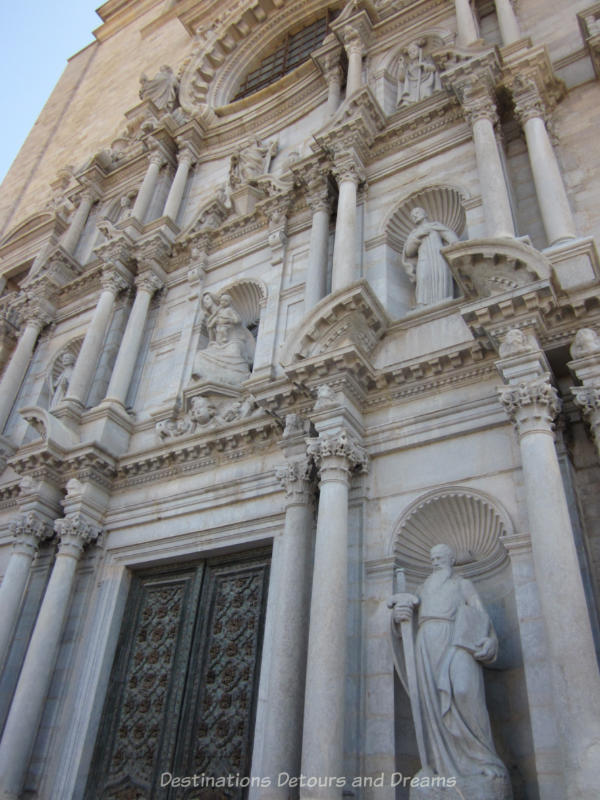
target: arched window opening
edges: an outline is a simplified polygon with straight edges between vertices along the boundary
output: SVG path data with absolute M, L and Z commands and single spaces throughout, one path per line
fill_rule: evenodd
M 258 67 L 247 75 L 233 101 L 240 99 L 254 93 L 282 77 L 306 61 L 312 52 L 320 46 L 330 30 L 330 25 L 340 11 L 327 9 L 326 15 L 317 20 L 295 33 L 287 35 L 274 52 L 265 57 Z

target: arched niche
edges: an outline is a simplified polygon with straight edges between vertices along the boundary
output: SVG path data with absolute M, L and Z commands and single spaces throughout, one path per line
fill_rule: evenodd
M 447 184 L 421 185 L 394 203 L 391 209 L 380 225 L 378 235 L 366 245 L 370 253 L 367 277 L 387 311 L 393 319 L 401 318 L 415 308 L 414 284 L 410 281 L 403 263 L 403 249 L 407 237 L 414 225 L 410 218 L 411 211 L 417 207 L 422 207 L 432 221 L 440 222 L 455 232 L 459 240 L 467 235 L 467 221 L 465 209 L 467 193 L 459 187 Z
M 513 786 L 517 788 L 530 778 L 529 760 L 534 752 L 529 711 L 523 699 L 527 697 L 521 642 L 520 627 L 511 564 L 502 540 L 514 534 L 511 518 L 499 502 L 486 493 L 465 486 L 451 486 L 424 493 L 405 509 L 394 526 L 390 540 L 390 550 L 397 568 L 404 570 L 407 591 L 418 591 L 418 587 L 431 572 L 429 552 L 434 545 L 441 543 L 450 545 L 457 554 L 456 572 L 473 582 L 493 622 L 499 641 L 499 654 L 496 662 L 484 670 L 487 703 L 497 751 L 509 770 Z M 395 682 L 396 743 L 396 769 L 408 775 L 414 767 L 415 746 L 413 724 L 406 695 L 400 681 Z M 519 712 L 507 713 L 509 707 Z M 516 741 L 520 742 L 519 749 L 513 746 Z
M 386 114 L 391 115 L 407 106 L 399 106 L 400 74 L 402 61 L 406 56 L 407 51 L 411 44 L 416 43 L 421 49 L 421 56 L 433 65 L 432 55 L 436 50 L 452 42 L 453 36 L 450 32 L 443 30 L 428 30 L 417 34 L 413 32 L 409 38 L 405 38 L 391 49 L 373 65 L 371 79 L 374 93 Z M 432 93 L 443 91 L 437 70 Z

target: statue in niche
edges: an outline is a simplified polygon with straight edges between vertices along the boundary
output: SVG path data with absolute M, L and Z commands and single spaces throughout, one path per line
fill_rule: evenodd
M 191 376 L 196 379 L 212 381 L 237 386 L 249 377 L 254 354 L 255 345 L 253 336 L 243 324 L 240 316 L 233 306 L 230 295 L 224 293 L 218 300 L 209 292 L 204 292 L 202 299 L 202 306 L 205 312 L 205 321 L 208 333 L 208 343 L 205 349 L 199 350 L 195 357 Z
M 60 371 L 56 379 L 52 381 L 52 397 L 49 408 L 52 409 L 56 408 L 66 395 L 73 372 L 76 359 L 73 353 L 67 351 L 61 355 L 59 360 L 60 366 Z
M 410 697 L 422 768 L 417 777 L 443 776 L 456 778 L 456 784 L 470 800 L 510 800 L 512 793 L 507 771 L 495 750 L 485 698 L 482 664 L 491 664 L 497 656 L 498 641 L 491 621 L 473 584 L 455 573 L 456 555 L 447 544 L 437 544 L 430 552 L 433 571 L 414 594 L 403 592 L 395 594 L 388 604 L 392 609 L 392 640 L 397 671 Z M 421 789 L 414 796 L 428 798 L 426 789 Z M 413 626 L 413 614 L 418 607 L 418 623 Z
M 172 111 L 177 106 L 179 81 L 169 65 L 162 65 L 154 78 L 150 79 L 143 73 L 140 79 L 141 87 L 139 93 L 140 99 L 144 100 L 150 99 L 159 110 Z
M 423 54 L 424 41 L 420 40 L 410 44 L 405 53 L 401 55 L 398 74 L 399 85 L 398 102 L 399 107 L 409 105 L 430 97 L 437 88 L 438 77 L 435 65 L 431 59 Z
M 411 280 L 416 283 L 415 296 L 417 307 L 429 306 L 453 298 L 453 285 L 451 272 L 441 252 L 443 246 L 457 241 L 458 237 L 453 231 L 441 223 L 429 220 L 424 208 L 416 207 L 410 212 L 410 217 L 415 226 L 406 239 L 402 255 L 403 264 Z
M 256 179 L 269 172 L 271 162 L 277 152 L 278 146 L 277 139 L 267 144 L 254 137 L 247 142 L 235 153 L 230 158 L 229 173 L 225 188 L 226 199 L 225 204 L 227 208 L 231 208 L 231 193 L 243 185 L 251 185 L 256 183 Z

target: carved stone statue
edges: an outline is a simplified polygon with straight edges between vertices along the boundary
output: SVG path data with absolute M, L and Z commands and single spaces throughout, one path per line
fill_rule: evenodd
M 162 65 L 154 78 L 150 79 L 143 73 L 140 79 L 141 87 L 139 93 L 140 99 L 144 100 L 150 99 L 159 110 L 173 110 L 177 104 L 179 82 L 171 67 L 167 65 Z
M 202 299 L 202 305 L 205 312 L 205 321 L 208 332 L 208 346 L 196 353 L 191 377 L 237 386 L 249 377 L 254 354 L 254 340 L 251 334 L 243 324 L 238 312 L 233 308 L 231 298 L 228 294 L 223 294 L 218 300 L 209 292 L 204 292 Z
M 227 207 L 231 207 L 231 192 L 244 185 L 251 185 L 255 183 L 257 178 L 268 173 L 270 168 L 271 162 L 277 152 L 278 145 L 276 139 L 267 144 L 255 137 L 241 146 L 239 150 L 230 157 L 229 173 L 225 189 Z
M 456 233 L 439 222 L 430 221 L 424 209 L 417 207 L 411 211 L 410 216 L 415 225 L 406 240 L 403 251 L 403 264 L 411 280 L 416 282 L 416 307 L 422 307 L 438 303 L 453 297 L 453 286 L 451 272 L 441 252 L 442 246 L 458 241 Z
M 485 699 L 482 665 L 493 662 L 497 656 L 498 643 L 494 628 L 473 584 L 454 572 L 456 557 L 451 547 L 441 543 L 430 550 L 433 572 L 418 589 L 416 595 L 403 592 L 395 594 L 388 604 L 392 609 L 392 638 L 397 671 L 410 697 L 422 766 L 419 776 L 437 776 L 455 777 L 457 786 L 469 800 L 509 800 L 512 796 L 507 770 L 495 751 Z M 414 795 L 420 797 L 441 796 L 422 789 Z M 413 612 L 418 607 L 418 619 L 414 625 Z
M 438 87 L 436 84 L 438 79 L 435 65 L 431 59 L 423 55 L 423 46 L 418 42 L 413 42 L 408 48 L 405 54 L 401 57 L 398 74 L 399 85 L 398 98 L 398 106 L 413 104 L 431 96 Z
M 60 364 L 61 370 L 56 379 L 52 383 L 52 389 L 53 393 L 49 408 L 54 409 L 62 400 L 66 395 L 71 377 L 74 369 L 75 357 L 72 352 L 64 352 L 60 358 Z

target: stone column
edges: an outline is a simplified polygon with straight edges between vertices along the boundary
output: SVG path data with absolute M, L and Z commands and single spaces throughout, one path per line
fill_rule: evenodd
M 102 277 L 102 291 L 98 300 L 91 323 L 87 329 L 69 384 L 65 400 L 74 402 L 82 408 L 84 407 L 112 315 L 117 294 L 127 288 L 129 284 L 120 272 L 113 268 L 104 271 Z
M 550 383 L 547 361 L 541 351 L 520 349 L 497 363 L 500 374 L 512 384 L 500 389 L 500 399 L 518 434 L 536 579 L 549 649 L 553 689 L 566 765 L 567 798 L 581 800 L 597 796 L 597 767 L 600 757 L 600 682 L 591 627 L 562 478 L 554 442 L 553 421 L 560 407 L 556 391 Z
M 342 71 L 337 58 L 334 65 L 329 66 L 325 75 L 328 89 L 328 93 L 326 111 L 326 119 L 330 120 L 339 107 L 341 96 Z
M 153 151 L 149 156 L 149 164 L 138 194 L 135 201 L 131 216 L 143 224 L 147 210 L 154 194 L 160 170 L 165 162 L 163 155 L 158 151 Z
M 34 302 L 26 307 L 24 313 L 26 323 L 17 345 L 3 375 L 0 385 L 0 433 L 3 431 L 30 363 L 37 339 L 42 328 L 51 321 L 51 311 L 42 308 L 40 304 Z
M 119 349 L 110 380 L 105 401 L 112 401 L 124 406 L 142 340 L 148 313 L 150 302 L 155 291 L 159 290 L 163 287 L 163 283 L 152 271 L 146 271 L 135 278 L 136 290 L 136 296 Z
M 360 463 L 366 467 L 366 455 L 363 449 L 354 443 L 344 429 L 336 434 L 323 435 L 309 442 L 308 452 L 316 459 L 320 467 L 320 490 L 311 600 L 302 750 L 302 774 L 313 777 L 344 776 L 344 716 L 346 672 L 347 579 L 348 521 L 348 501 L 351 470 Z M 300 797 L 323 800 L 342 797 L 342 789 L 335 787 L 309 787 L 300 789 Z
M 191 148 L 187 145 L 183 145 L 180 150 L 178 156 L 178 163 L 177 170 L 168 195 L 164 210 L 163 215 L 168 217 L 175 223 L 180 209 L 180 208 L 190 169 L 194 161 L 194 154 Z
M 464 47 L 472 44 L 478 40 L 479 34 L 477 23 L 472 10 L 471 0 L 455 0 L 455 4 L 457 21 L 457 44 Z
M 503 44 L 505 46 L 509 45 L 517 41 L 521 38 L 521 34 L 519 25 L 513 5 L 512 0 L 495 0 L 495 6 Z
M 329 239 L 330 201 L 327 177 L 323 175 L 309 184 L 308 189 L 307 201 L 312 211 L 312 221 L 310 243 L 309 260 L 305 282 L 304 307 L 305 314 L 310 312 L 315 305 L 327 294 L 327 268 Z
M 277 787 L 277 776 L 284 771 L 295 777 L 300 774 L 302 731 L 308 632 L 308 613 L 310 597 L 312 554 L 313 509 L 312 462 L 306 456 L 294 453 L 289 455 L 286 465 L 277 471 L 277 476 L 285 489 L 285 522 L 280 547 L 280 570 L 277 583 L 279 594 L 275 601 L 276 605 L 268 695 L 268 707 L 264 734 L 262 774 L 271 778 L 271 786 L 261 793 L 261 797 L 288 799 L 289 786 Z M 283 449 L 289 452 L 293 438 L 298 440 L 303 451 L 306 447 L 301 429 L 300 435 L 284 440 Z
M 576 405 L 580 408 L 583 418 L 589 425 L 592 438 L 600 458 L 600 336 L 592 329 L 583 329 L 578 330 L 570 352 L 573 360 L 567 365 L 581 382 L 582 386 L 572 387 L 572 392 Z
M 52 678 L 61 637 L 69 606 L 77 565 L 86 544 L 98 538 L 99 530 L 91 525 L 80 515 L 55 521 L 55 529 L 60 538 L 60 543 L 52 573 L 45 592 L 7 719 L 0 747 L 0 800 L 16 800 L 20 798 L 28 766 L 47 694 Z
M 97 197 L 96 193 L 90 189 L 86 189 L 81 195 L 79 205 L 68 228 L 61 241 L 61 246 L 68 254 L 72 255 L 77 247 L 83 230 L 89 215 L 91 208 Z
M 494 128 L 498 118 L 491 96 L 486 92 L 473 93 L 466 91 L 463 96 L 462 101 L 466 115 L 472 127 L 476 159 L 486 224 L 486 230 L 489 237 L 515 237 L 515 232 L 510 201 Z
M 358 157 L 354 154 L 344 153 L 336 159 L 334 173 L 339 183 L 339 193 L 333 256 L 332 277 L 332 292 L 344 288 L 358 279 L 358 269 L 356 247 L 357 188 L 359 183 L 364 180 L 364 173 Z
M 515 102 L 515 112 L 524 129 L 537 197 L 547 238 L 550 245 L 576 237 L 576 229 L 559 166 L 546 126 L 544 103 L 532 80 L 516 81 L 513 90 Z
M 41 541 L 52 536 L 52 528 L 43 517 L 33 511 L 28 511 L 11 522 L 10 528 L 13 535 L 13 549 L 0 588 L 0 607 L 3 611 L 0 615 L 0 672 L 4 663 L 9 650 L 13 632 L 17 621 L 23 596 L 28 582 L 31 564 Z
M 344 30 L 344 44 L 348 59 L 348 64 L 346 88 L 346 97 L 349 97 L 362 88 L 362 61 L 364 50 L 363 42 L 359 30 L 351 26 L 347 26 Z

